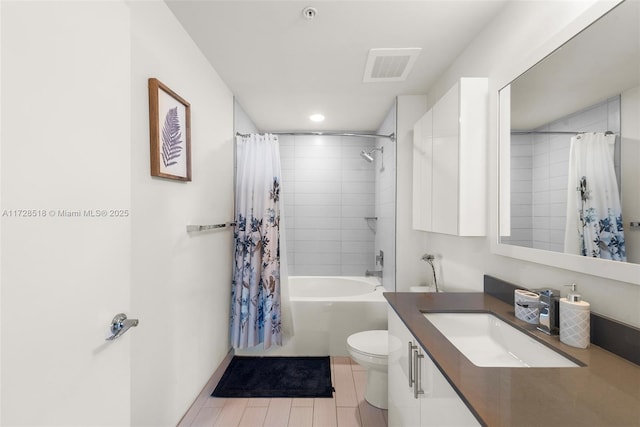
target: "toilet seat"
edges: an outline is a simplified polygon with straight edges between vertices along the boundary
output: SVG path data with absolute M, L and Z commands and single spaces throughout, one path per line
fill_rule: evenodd
M 388 356 L 388 330 L 370 330 L 368 331 L 359 332 L 349 336 L 347 340 L 347 345 L 351 351 L 370 357 L 387 360 Z

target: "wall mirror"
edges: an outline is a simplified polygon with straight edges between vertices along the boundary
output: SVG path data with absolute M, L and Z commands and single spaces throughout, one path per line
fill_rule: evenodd
M 640 2 L 628 0 L 619 4 L 499 91 L 499 182 L 499 219 L 497 253 L 595 275 L 640 284 Z

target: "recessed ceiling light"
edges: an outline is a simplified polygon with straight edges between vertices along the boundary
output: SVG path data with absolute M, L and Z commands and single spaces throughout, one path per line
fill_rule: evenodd
M 313 114 L 308 118 L 312 121 L 316 122 L 320 122 L 324 121 L 325 117 L 324 115 L 320 114 Z

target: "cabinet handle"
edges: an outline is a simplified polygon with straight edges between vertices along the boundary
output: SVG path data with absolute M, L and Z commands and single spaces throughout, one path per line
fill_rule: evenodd
M 420 378 L 421 376 L 421 360 L 425 356 L 415 349 L 414 353 L 414 357 L 415 371 L 416 377 L 413 385 L 414 391 L 414 398 L 417 399 L 419 395 L 424 394 L 424 391 L 422 390 Z
M 417 348 L 410 340 L 408 343 L 408 373 L 409 389 L 413 386 L 415 381 L 413 375 L 413 364 L 412 351 Z

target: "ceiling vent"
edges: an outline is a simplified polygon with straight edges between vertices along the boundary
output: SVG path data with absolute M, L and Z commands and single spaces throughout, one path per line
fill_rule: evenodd
M 399 48 L 391 49 L 377 48 L 375 49 L 370 49 L 365 68 L 363 82 L 397 82 L 404 81 L 407 77 L 413 66 L 422 48 Z

